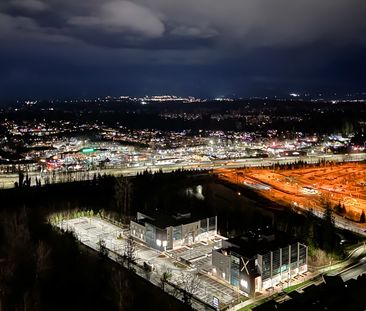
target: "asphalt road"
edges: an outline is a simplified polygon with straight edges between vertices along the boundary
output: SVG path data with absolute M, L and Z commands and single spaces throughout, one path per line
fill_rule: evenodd
M 147 169 L 153 171 L 161 170 L 166 173 L 179 169 L 205 169 L 228 168 L 252 167 L 269 166 L 275 164 L 282 164 L 293 163 L 301 160 L 310 163 L 316 163 L 322 160 L 341 162 L 361 161 L 366 160 L 366 153 L 361 153 L 357 154 L 337 155 L 304 156 L 290 157 L 257 158 L 228 160 L 204 161 L 200 162 L 184 163 L 168 165 L 147 166 L 114 168 L 99 170 L 93 170 L 85 172 L 77 172 L 69 173 L 73 179 L 78 180 L 84 174 L 88 174 L 92 178 L 94 174 L 105 174 L 129 176 L 133 176 Z M 18 179 L 18 174 L 0 174 L 0 188 L 13 188 L 15 183 Z M 31 172 L 28 174 L 33 180 L 37 177 L 44 181 L 44 179 L 39 172 Z M 65 182 L 62 175 L 63 174 L 55 173 L 55 182 Z M 51 177 L 52 173 L 47 175 Z
M 352 266 L 345 269 L 339 273 L 337 275 L 341 277 L 344 282 L 345 282 L 351 279 L 356 279 L 358 276 L 363 274 L 366 273 L 366 257 L 364 257 L 359 260 L 353 265 Z

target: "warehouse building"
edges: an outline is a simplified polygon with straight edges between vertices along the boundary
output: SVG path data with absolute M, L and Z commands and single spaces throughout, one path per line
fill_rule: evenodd
M 290 284 L 292 278 L 307 271 L 308 249 L 306 245 L 294 241 L 290 241 L 282 236 L 280 237 L 274 234 L 269 228 L 258 233 L 243 237 L 225 240 L 222 241 L 222 247 L 219 249 L 214 249 L 212 255 L 213 275 L 224 280 L 250 296 L 257 292 L 271 288 L 279 284 Z
M 192 217 L 191 213 L 179 213 L 172 215 L 168 215 L 157 212 L 149 215 L 138 212 L 136 220 L 130 222 L 130 232 L 133 237 L 145 243 L 150 247 L 154 248 L 161 251 L 171 250 L 202 241 L 206 241 L 215 237 L 217 233 L 217 216 L 203 218 L 199 217 Z

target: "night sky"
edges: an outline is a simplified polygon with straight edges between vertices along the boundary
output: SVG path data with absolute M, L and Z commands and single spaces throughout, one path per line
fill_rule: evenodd
M 141 0 L 129 1 L 107 0 L 0 0 L 0 99 L 49 98 L 69 98 L 128 95 L 134 96 L 167 94 L 186 95 L 205 97 L 228 96 L 268 96 L 284 94 L 291 92 L 333 92 L 366 91 L 366 0 Z

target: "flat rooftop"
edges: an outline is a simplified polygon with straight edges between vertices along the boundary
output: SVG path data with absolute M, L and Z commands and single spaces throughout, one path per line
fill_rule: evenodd
M 208 215 L 204 216 L 196 214 L 193 215 L 191 212 L 184 212 L 170 215 L 159 211 L 153 211 L 155 212 L 143 213 L 139 213 L 140 217 L 136 222 L 143 225 L 146 223 L 150 224 L 158 228 L 163 229 L 172 226 L 176 226 L 184 224 L 187 224 L 208 218 L 215 217 L 214 215 Z
M 232 238 L 225 241 L 223 241 L 223 245 L 222 249 L 234 252 L 245 257 L 249 258 L 254 256 L 258 254 L 263 255 L 271 251 L 274 251 L 287 246 L 297 243 L 297 240 L 289 237 L 283 233 L 280 232 L 267 230 L 266 234 L 256 235 L 251 235 L 251 234 L 239 237 Z

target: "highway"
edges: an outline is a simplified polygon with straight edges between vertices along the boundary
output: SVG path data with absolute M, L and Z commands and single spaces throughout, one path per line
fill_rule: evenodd
M 253 167 L 270 166 L 276 164 L 281 164 L 294 163 L 298 161 L 305 161 L 308 163 L 317 163 L 321 160 L 340 162 L 347 162 L 362 161 L 366 160 L 366 153 L 359 153 L 357 154 L 322 155 L 306 156 L 284 157 L 260 158 L 250 158 L 226 160 L 220 160 L 184 163 L 164 165 L 130 167 L 107 168 L 109 169 L 92 170 L 85 172 L 70 172 L 66 174 L 71 177 L 71 180 L 92 179 L 94 174 L 104 174 L 129 176 L 133 176 L 147 169 L 153 172 L 161 170 L 166 173 L 179 169 L 202 169 L 200 170 L 223 168 L 230 169 L 244 167 Z M 18 181 L 18 174 L 0 174 L 0 188 L 13 188 L 16 181 Z M 29 172 L 28 174 L 34 181 L 36 177 L 41 179 L 44 184 L 45 176 L 52 177 L 53 173 L 49 172 L 41 174 L 40 172 Z M 55 177 L 53 182 L 65 182 L 65 173 L 60 173 L 56 172 Z
M 366 258 L 365 254 L 366 248 L 365 244 L 358 247 L 352 251 L 348 259 L 344 262 L 344 266 L 326 274 L 330 276 L 340 276 L 344 282 L 345 282 L 351 279 L 356 279 L 360 275 L 366 273 Z M 352 264 L 347 264 L 347 262 L 350 263 Z
M 345 282 L 351 279 L 355 279 L 360 275 L 366 273 L 366 258 L 363 258 L 356 263 L 352 266 L 346 269 L 338 274 L 342 279 Z

